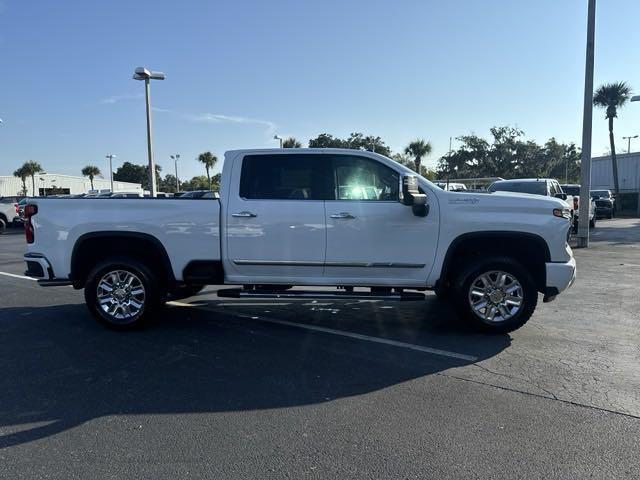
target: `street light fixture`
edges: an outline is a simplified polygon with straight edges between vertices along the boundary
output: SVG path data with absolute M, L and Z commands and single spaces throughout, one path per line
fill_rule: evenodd
M 275 136 L 273 137 L 275 140 L 279 140 L 279 144 L 280 148 L 283 148 L 283 138 L 277 135 L 273 135 Z
M 630 101 L 632 102 L 639 101 L 640 101 L 640 95 L 636 95 L 632 97 Z
M 630 145 L 631 139 L 635 139 L 639 137 L 639 135 L 635 135 L 633 136 L 622 136 L 623 140 L 628 140 L 628 146 L 627 153 L 631 153 L 630 149 Z
M 134 72 L 133 79 L 143 81 L 145 82 L 146 115 L 147 131 L 148 156 L 149 168 L 149 175 L 150 193 L 151 197 L 156 197 L 156 187 L 155 166 L 153 158 L 152 141 L 151 107 L 150 102 L 150 80 L 165 80 L 165 74 L 161 72 L 151 71 L 143 67 L 137 67 Z
M 110 188 L 111 192 L 114 192 L 113 177 L 112 159 L 117 157 L 117 156 L 113 154 L 109 154 L 105 156 L 105 158 L 109 159 L 109 163 L 110 181 Z
M 174 154 L 176 155 L 170 155 L 170 158 L 174 160 L 175 171 L 176 183 L 176 194 L 179 190 L 179 185 L 178 172 L 177 163 L 180 158 L 180 155 L 178 154 Z

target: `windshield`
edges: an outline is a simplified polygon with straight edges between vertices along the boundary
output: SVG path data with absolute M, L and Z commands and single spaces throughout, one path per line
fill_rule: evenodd
M 610 196 L 610 192 L 607 190 L 592 190 L 591 193 L 592 198 L 609 198 Z
M 580 186 L 563 186 L 561 187 L 563 191 L 563 192 L 569 195 L 575 196 L 579 196 L 580 194 Z
M 546 183 L 533 181 L 527 182 L 510 182 L 496 182 L 489 187 L 487 190 L 491 192 L 502 191 L 543 195 L 547 195 Z

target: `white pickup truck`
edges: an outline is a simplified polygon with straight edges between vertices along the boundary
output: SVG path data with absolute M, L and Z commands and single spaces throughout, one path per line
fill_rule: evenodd
M 238 286 L 218 289 L 218 296 L 276 298 L 289 297 L 374 298 L 406 300 L 424 299 L 423 291 L 433 289 L 440 298 L 451 298 L 462 316 L 485 331 L 504 332 L 520 327 L 531 317 L 541 292 L 548 302 L 574 282 L 576 263 L 566 242 L 569 212 L 562 200 L 509 193 L 465 193 L 445 191 L 392 160 L 371 152 L 336 149 L 232 150 L 225 155 L 219 199 L 33 199 L 25 210 L 27 275 L 38 278 L 41 285 L 69 285 L 84 290 L 87 307 L 98 320 L 113 328 L 127 329 L 144 323 L 164 301 L 192 295 L 207 284 Z M 337 288 L 305 290 L 292 286 L 325 286 Z

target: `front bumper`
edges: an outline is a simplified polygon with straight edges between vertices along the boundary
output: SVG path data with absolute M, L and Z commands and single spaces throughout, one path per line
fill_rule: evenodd
M 544 301 L 547 302 L 554 300 L 557 295 L 571 286 L 574 282 L 576 278 L 576 263 L 573 257 L 567 262 L 554 262 L 546 263 L 546 286 L 544 294 Z

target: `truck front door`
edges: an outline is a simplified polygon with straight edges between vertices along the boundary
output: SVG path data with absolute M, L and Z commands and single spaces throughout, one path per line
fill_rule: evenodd
M 411 208 L 399 202 L 400 175 L 397 171 L 377 160 L 362 156 L 332 155 L 332 173 L 333 187 L 332 198 L 326 201 L 327 249 L 325 268 L 325 280 L 345 285 L 368 285 L 421 286 L 425 285 L 435 257 L 438 235 L 438 205 L 432 205 L 430 213 L 425 217 L 414 216 Z

